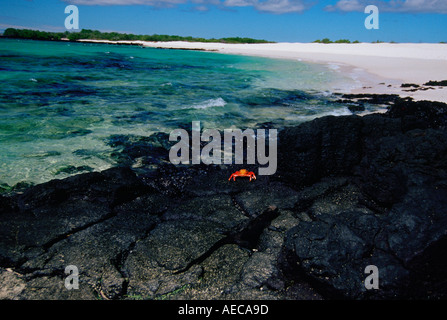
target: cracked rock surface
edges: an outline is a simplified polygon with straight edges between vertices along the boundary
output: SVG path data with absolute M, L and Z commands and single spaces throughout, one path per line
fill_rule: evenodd
M 0 299 L 339 299 L 446 298 L 447 200 L 447 105 L 396 100 L 387 113 L 364 116 L 323 117 L 296 127 L 284 128 L 279 132 L 278 171 L 274 176 L 259 176 L 251 182 L 243 178 L 228 182 L 228 177 L 242 165 L 219 166 L 215 165 L 175 166 L 160 160 L 153 166 L 134 168 L 128 163 L 102 172 L 91 172 L 30 187 L 23 191 L 0 195 Z M 366 290 L 364 268 L 375 264 L 379 271 L 379 290 Z M 75 265 L 79 272 L 79 290 L 65 289 L 65 267 Z M 254 166 L 243 166 L 249 170 L 257 172 Z M 132 154 L 132 145 L 124 145 Z

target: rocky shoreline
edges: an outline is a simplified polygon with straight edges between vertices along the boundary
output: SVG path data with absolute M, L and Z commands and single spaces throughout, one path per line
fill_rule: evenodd
M 387 113 L 356 116 L 324 117 L 279 131 L 278 172 L 273 176 L 259 176 L 256 181 L 243 180 L 228 181 L 228 177 L 243 166 L 175 166 L 162 159 L 167 150 L 162 136 L 155 136 L 146 141 L 118 140 L 111 142 L 121 147 L 121 166 L 101 172 L 90 172 L 30 187 L 23 191 L 0 194 L 0 299 L 267 299 L 446 299 L 447 278 L 444 274 L 447 264 L 447 104 L 403 99 L 394 96 L 368 97 L 389 106 Z M 79 268 L 79 290 L 67 290 L 64 285 L 65 269 L 69 264 Z M 380 289 L 366 290 L 364 268 L 375 264 L 379 271 Z M 343 96 L 354 105 L 363 103 L 364 96 Z M 139 168 L 132 168 L 128 159 L 143 158 Z M 154 139 L 160 143 L 155 148 Z

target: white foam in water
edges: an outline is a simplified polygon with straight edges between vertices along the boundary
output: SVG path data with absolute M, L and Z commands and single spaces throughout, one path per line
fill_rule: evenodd
M 314 119 L 326 116 L 341 116 L 352 115 L 352 113 L 347 107 L 343 107 L 345 108 L 334 109 L 327 112 L 324 112 L 312 115 L 304 115 L 292 116 L 287 119 L 288 120 L 303 122 L 314 120 Z
M 72 62 L 74 70 L 85 72 L 86 81 L 77 80 L 66 84 L 76 86 L 69 99 L 57 96 L 65 87 L 53 86 L 40 81 L 56 72 L 61 72 L 56 76 L 65 76 L 65 71 L 50 65 L 43 68 L 40 61 L 24 78 L 37 93 L 40 89 L 39 83 L 52 94 L 48 100 L 40 101 L 39 95 L 23 95 L 20 88 L 13 79 L 6 86 L 29 107 L 29 116 L 19 118 L 24 122 L 15 120 L 24 113 L 13 98 L 7 104 L 8 109 L 0 108 L 10 118 L 1 116 L 0 123 L 6 131 L 0 134 L 18 134 L 17 140 L 0 139 L 0 182 L 11 186 L 21 181 L 40 183 L 56 178 L 61 179 L 81 172 L 104 170 L 117 164 L 113 153 L 120 151 L 107 143 L 112 135 L 149 136 L 153 133 L 162 132 L 168 133 L 181 124 L 187 124 L 192 120 L 200 120 L 203 128 L 223 130 L 229 128 L 250 128 L 266 122 L 271 122 L 278 126 L 293 125 L 327 115 L 337 116 L 350 115 L 350 110 L 336 104 L 326 103 L 336 88 L 354 88 L 362 74 L 361 70 L 353 69 L 351 75 L 342 74 L 343 64 L 319 65 L 290 60 L 235 56 L 227 56 L 194 63 L 200 68 L 189 68 L 187 64 L 194 52 L 169 52 L 167 61 L 159 51 L 137 50 L 132 47 L 108 47 L 105 52 L 94 46 L 76 47 L 73 52 L 81 54 Z M 113 53 L 120 53 L 129 63 L 130 70 L 104 70 L 104 79 L 97 79 L 102 70 L 98 68 L 86 69 L 83 63 L 88 59 L 107 58 Z M 79 85 L 80 92 L 85 89 L 97 93 L 80 97 L 75 96 Z M 91 133 L 84 135 L 70 134 L 70 131 L 79 128 Z M 26 136 L 11 126 L 16 123 L 26 129 Z M 134 167 L 145 166 L 145 161 L 141 158 L 134 163 Z M 87 170 L 66 170 L 62 169 L 83 167 Z M 153 63 L 159 63 L 163 68 L 151 68 Z M 5 72 L 9 79 L 17 75 Z M 54 52 L 45 53 L 50 60 Z M 67 62 L 60 58 L 58 63 Z M 300 98 L 301 91 L 306 97 Z M 40 108 L 42 101 L 46 105 Z M 37 124 L 33 129 L 30 124 Z M 210 73 L 203 71 L 210 69 Z
M 338 70 L 340 69 L 340 65 L 335 63 L 328 63 L 328 65 L 329 69 L 334 70 Z
M 319 116 L 328 116 L 330 115 L 337 116 L 352 115 L 352 113 L 346 106 L 345 108 L 335 109 L 330 111 L 326 113 L 323 113 Z
M 198 104 L 195 104 L 189 107 L 186 107 L 186 109 L 190 108 L 199 109 L 205 109 L 215 107 L 223 107 L 227 104 L 225 100 L 220 97 L 216 99 L 210 99 Z

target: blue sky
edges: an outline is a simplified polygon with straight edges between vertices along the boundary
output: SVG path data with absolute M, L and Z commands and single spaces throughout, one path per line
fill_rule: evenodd
M 209 38 L 214 37 L 218 38 L 235 36 L 255 38 L 281 42 L 309 42 L 327 37 L 333 40 L 346 39 L 368 42 L 379 40 L 401 42 L 447 42 L 447 0 L 332 0 L 328 1 L 316 0 L 71 0 L 0 0 L 0 29 L 11 27 L 36 29 L 50 31 L 65 31 L 64 22 L 67 15 L 63 11 L 68 4 L 75 4 L 79 10 L 79 28 L 140 34 L 166 34 Z M 364 13 L 364 8 L 371 3 L 379 8 L 379 30 L 367 30 L 364 26 L 364 20 L 369 15 Z

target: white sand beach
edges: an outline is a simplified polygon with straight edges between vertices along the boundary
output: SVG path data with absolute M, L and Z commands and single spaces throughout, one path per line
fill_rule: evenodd
M 171 42 L 119 41 L 115 42 L 98 40 L 97 42 L 111 43 L 134 44 L 157 48 L 214 51 L 227 54 L 235 54 L 285 59 L 293 59 L 313 63 L 328 64 L 333 67 L 356 80 L 361 84 L 359 88 L 353 89 L 351 93 L 357 93 L 398 94 L 403 97 L 410 96 L 417 100 L 426 100 L 447 102 L 447 87 L 435 86 L 422 86 L 429 81 L 436 81 L 447 80 L 447 44 L 409 43 L 367 43 L 345 44 L 299 43 L 236 44 L 185 42 L 181 41 Z M 401 87 L 403 83 L 419 84 L 421 88 Z M 91 40 L 79 40 L 84 41 L 96 42 Z

